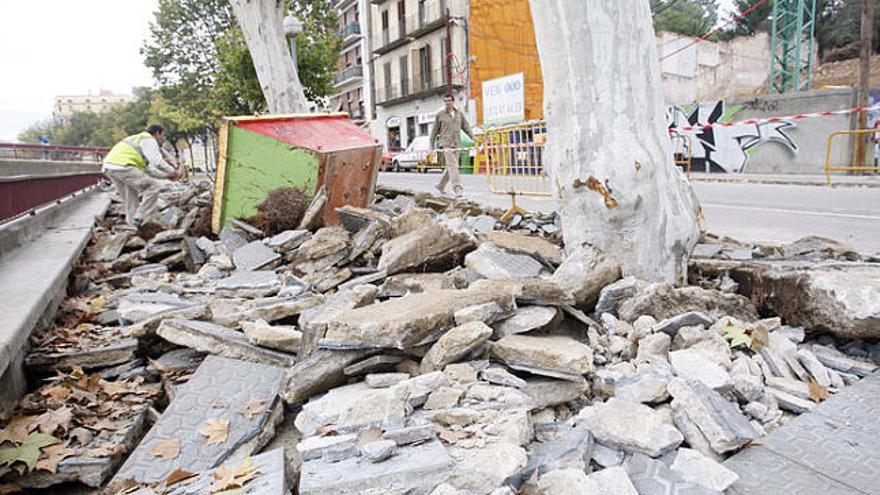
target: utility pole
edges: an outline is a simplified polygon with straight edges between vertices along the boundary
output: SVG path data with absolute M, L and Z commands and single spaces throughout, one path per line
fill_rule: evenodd
M 875 0 L 862 0 L 861 19 L 860 71 L 859 78 L 859 96 L 858 107 L 863 108 L 869 106 L 870 76 L 870 59 L 873 42 L 873 27 Z M 866 144 L 870 135 L 865 133 L 856 139 L 856 166 L 865 166 Z M 858 116 L 858 129 L 867 129 L 867 112 L 860 112 Z
M 447 85 L 447 96 L 453 96 L 452 83 L 452 68 L 451 64 L 452 54 L 451 28 L 452 20 L 448 7 L 446 10 L 446 54 L 444 62 L 445 74 Z

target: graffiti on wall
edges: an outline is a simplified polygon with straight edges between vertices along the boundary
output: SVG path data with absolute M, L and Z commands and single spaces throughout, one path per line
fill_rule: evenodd
M 742 125 L 731 127 L 715 127 L 689 132 L 694 140 L 692 162 L 693 169 L 699 171 L 738 173 L 745 172 L 748 161 L 758 148 L 767 143 L 779 143 L 793 153 L 798 152 L 798 146 L 787 132 L 797 126 L 789 120 L 769 123 Z M 695 104 L 691 107 L 671 106 L 667 108 L 666 118 L 668 127 L 672 129 L 700 125 L 729 122 L 733 122 L 733 118 L 743 105 L 727 105 L 722 101 Z

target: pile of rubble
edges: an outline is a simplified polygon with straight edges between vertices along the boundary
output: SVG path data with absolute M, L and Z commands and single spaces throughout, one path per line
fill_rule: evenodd
M 4 415 L 0 437 L 0 482 L 32 489 L 74 480 L 115 493 L 286 493 L 457 494 L 661 493 L 658 483 L 695 493 L 722 493 L 738 476 L 721 464 L 724 459 L 878 368 L 880 347 L 865 340 L 880 337 L 880 269 L 875 262 L 824 240 L 810 239 L 779 249 L 745 246 L 709 237 L 699 246 L 691 267 L 692 285 L 679 288 L 625 278 L 613 257 L 587 245 L 562 252 L 558 218 L 517 216 L 502 224 L 502 212 L 441 198 L 383 189 L 372 208 L 339 207 L 340 226 L 287 231 L 271 237 L 237 220 L 215 239 L 189 235 L 210 204 L 210 192 L 179 184 L 162 195 L 160 215 L 137 233 L 120 230 L 118 205 L 94 236 L 54 328 L 35 334 L 26 364 L 33 377 L 53 376 Z

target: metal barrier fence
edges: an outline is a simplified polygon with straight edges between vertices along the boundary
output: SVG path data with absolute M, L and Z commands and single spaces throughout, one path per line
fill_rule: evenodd
M 690 178 L 693 158 L 693 139 L 691 135 L 671 132 L 670 137 L 673 148 L 673 155 L 675 164 L 683 168 L 688 178 Z
M 544 165 L 544 145 L 546 141 L 546 125 L 542 122 L 533 122 L 488 129 L 476 136 L 477 149 L 482 151 L 477 153 L 474 172 L 486 174 L 490 191 L 494 193 L 541 196 L 550 196 L 551 192 Z
M 0 143 L 0 158 L 17 159 L 61 161 L 76 161 L 100 163 L 105 155 L 109 152 L 109 148 L 30 144 Z
M 853 136 L 853 140 L 852 144 L 853 150 L 852 163 L 854 164 L 859 162 L 857 154 L 860 148 L 855 141 L 857 139 L 866 139 L 867 143 L 862 149 L 866 151 L 876 140 L 880 138 L 876 135 L 880 129 L 860 129 L 856 130 L 837 131 L 830 134 L 827 142 L 825 164 L 825 173 L 828 186 L 832 184 L 831 177 L 831 171 L 880 171 L 880 167 L 876 164 L 873 166 L 865 166 L 849 165 L 843 166 L 837 165 L 831 166 L 831 152 L 835 136 Z

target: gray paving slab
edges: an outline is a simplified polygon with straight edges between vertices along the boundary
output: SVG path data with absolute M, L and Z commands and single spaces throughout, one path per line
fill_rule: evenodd
M 258 472 L 258 476 L 234 492 L 240 495 L 285 495 L 289 493 L 288 485 L 285 474 L 284 448 L 280 448 L 250 458 L 250 467 Z M 213 470 L 176 484 L 169 487 L 165 493 L 167 495 L 199 495 L 212 493 L 210 488 L 216 481 Z M 243 465 L 246 461 L 234 463 L 229 463 L 228 467 L 237 468 Z
M 877 420 L 880 415 L 880 374 L 875 373 L 820 404 L 810 412 L 799 416 L 763 438 L 761 446 L 749 448 L 727 460 L 725 465 L 740 475 L 740 480 L 731 488 L 735 494 L 758 494 L 789 493 L 826 495 L 840 493 L 880 494 L 880 425 Z
M 189 382 L 182 386 L 178 394 L 115 476 L 113 482 L 131 479 L 141 483 L 160 481 L 175 469 L 180 468 L 192 472 L 202 472 L 216 467 L 232 456 L 246 455 L 250 453 L 240 451 L 260 447 L 253 444 L 271 420 L 271 411 L 277 404 L 282 378 L 282 370 L 275 367 L 209 355 L 199 367 Z M 229 421 L 227 441 L 207 446 L 205 436 L 198 432 L 212 419 Z M 175 439 L 179 440 L 180 452 L 176 458 L 166 460 L 148 453 L 157 445 Z M 266 411 L 254 414 L 249 418 L 240 412 L 245 404 L 262 400 Z

